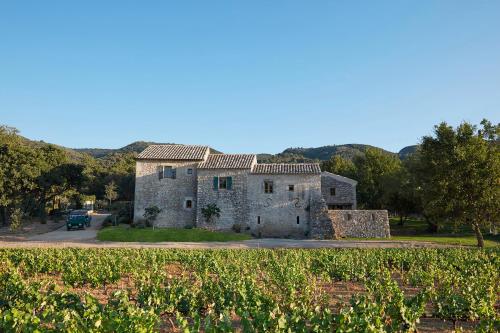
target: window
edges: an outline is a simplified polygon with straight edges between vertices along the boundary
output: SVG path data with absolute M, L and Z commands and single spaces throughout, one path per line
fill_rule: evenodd
M 294 190 L 294 185 L 288 185 L 288 191 L 293 192 Z
M 158 175 L 160 180 L 165 178 L 169 178 L 174 179 L 176 178 L 176 169 L 175 169 L 170 166 L 159 166 L 158 169 Z
M 257 224 L 260 224 L 261 222 L 261 218 L 259 215 L 257 218 Z
M 375 215 L 373 212 L 371 215 L 371 220 L 374 221 L 375 221 Z
M 334 188 L 330 188 L 330 194 L 331 196 L 335 196 L 336 194 L 336 188 L 332 187 Z
M 186 172 L 188 176 L 189 175 L 192 175 L 193 173 L 193 169 L 192 168 L 188 168 Z
M 232 177 L 217 177 L 217 176 L 213 178 L 213 186 L 214 190 L 224 189 L 227 190 L 232 190 Z
M 227 177 L 220 177 L 219 180 L 219 189 L 227 189 Z
M 264 192 L 267 193 L 273 193 L 273 182 L 271 181 L 264 181 Z
M 296 220 L 297 225 L 300 224 L 300 217 L 298 216 L 297 215 Z
M 352 215 L 351 214 L 347 214 L 347 219 L 349 222 L 352 218 Z
M 192 200 L 189 199 L 185 201 L 185 208 L 190 209 L 192 208 Z

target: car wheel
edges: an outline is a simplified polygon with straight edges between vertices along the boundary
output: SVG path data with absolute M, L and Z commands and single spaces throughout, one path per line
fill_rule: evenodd
M 67 231 L 70 231 L 71 229 L 68 225 L 67 227 Z

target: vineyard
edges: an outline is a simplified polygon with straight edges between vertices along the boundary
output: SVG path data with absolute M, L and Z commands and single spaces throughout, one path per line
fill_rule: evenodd
M 11 332 L 275 332 L 409 332 L 448 329 L 487 332 L 500 332 L 499 300 L 500 282 L 500 251 L 496 249 L 482 251 L 474 249 L 397 249 L 363 250 L 359 249 L 281 250 L 225 250 L 201 251 L 150 249 L 1 249 L 0 254 L 0 332 Z

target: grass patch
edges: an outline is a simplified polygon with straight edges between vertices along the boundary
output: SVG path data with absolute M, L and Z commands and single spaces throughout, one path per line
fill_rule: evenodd
M 430 235 L 417 235 L 413 236 L 395 236 L 391 237 L 392 240 L 411 241 L 416 241 L 431 242 L 435 243 L 455 245 L 470 246 L 477 246 L 477 240 L 475 236 L 471 235 L 452 236 Z M 500 247 L 500 236 L 494 236 L 484 235 L 484 239 L 485 247 Z
M 424 220 L 415 218 L 406 218 L 403 226 L 399 225 L 399 218 L 390 218 L 391 240 L 412 241 L 423 241 L 444 244 L 470 246 L 477 246 L 477 240 L 475 235 L 472 231 L 470 226 L 466 225 L 455 225 L 448 223 L 444 223 L 440 225 L 439 230 L 435 233 L 429 233 L 427 224 Z M 482 231 L 485 242 L 485 247 L 500 247 L 500 235 L 494 236 L 489 234 L 487 229 L 484 227 Z
M 158 229 L 146 228 L 142 229 L 136 228 L 131 228 L 127 226 L 120 225 L 115 227 L 107 227 L 98 231 L 97 239 L 101 241 L 134 242 L 217 242 L 238 241 L 251 239 L 250 235 L 230 232 L 215 232 L 203 229 L 160 228 Z

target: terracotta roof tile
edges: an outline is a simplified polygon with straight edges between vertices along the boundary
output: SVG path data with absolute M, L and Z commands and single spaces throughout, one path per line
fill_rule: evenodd
M 320 174 L 321 172 L 320 167 L 318 163 L 295 163 L 293 164 L 257 164 L 253 167 L 252 172 L 254 174 Z
M 137 159 L 156 160 L 203 160 L 208 152 L 210 147 L 206 146 L 184 145 L 150 145 L 143 151 L 137 156 Z
M 210 154 L 207 159 L 207 160 L 199 164 L 198 168 L 201 169 L 251 169 L 256 162 L 256 155 L 252 154 Z

